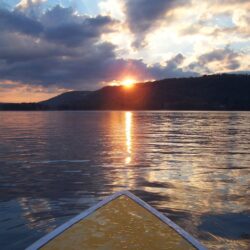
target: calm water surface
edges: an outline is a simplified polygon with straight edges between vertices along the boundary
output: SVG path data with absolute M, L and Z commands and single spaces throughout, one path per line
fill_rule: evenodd
M 22 249 L 67 220 L 105 197 L 119 190 L 128 189 L 168 216 L 175 222 L 197 238 L 210 249 L 248 249 L 250 245 L 250 128 L 250 113 L 246 112 L 1 112 L 0 118 L 0 249 Z

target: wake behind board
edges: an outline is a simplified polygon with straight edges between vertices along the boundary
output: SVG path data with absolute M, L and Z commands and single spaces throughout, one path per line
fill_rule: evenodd
M 33 250 L 37 249 L 48 250 L 68 250 L 72 249 L 76 250 L 88 249 L 92 250 L 99 249 L 111 250 L 128 249 L 157 250 L 191 250 L 195 249 L 204 250 L 205 248 L 195 239 L 165 216 L 137 197 L 128 191 L 122 191 L 108 197 L 94 206 L 80 214 L 31 245 L 27 250 Z

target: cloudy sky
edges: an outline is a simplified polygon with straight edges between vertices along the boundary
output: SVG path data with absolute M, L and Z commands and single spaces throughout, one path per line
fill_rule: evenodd
M 43 100 L 63 92 L 71 90 L 94 90 L 109 84 L 118 84 L 127 79 L 138 81 L 177 77 L 182 77 L 225 72 L 245 72 L 250 70 L 250 0 L 244 0 L 115 0 L 0 0 L 0 102 L 29 102 Z

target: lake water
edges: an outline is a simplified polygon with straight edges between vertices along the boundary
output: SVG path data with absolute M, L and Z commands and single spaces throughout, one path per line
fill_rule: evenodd
M 249 249 L 250 242 L 250 112 L 114 112 L 0 112 L 0 249 L 23 249 L 73 216 L 114 192 L 125 189 L 129 190 L 165 214 L 210 249 Z

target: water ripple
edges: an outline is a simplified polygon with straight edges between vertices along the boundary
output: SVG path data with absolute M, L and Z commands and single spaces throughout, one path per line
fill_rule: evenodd
M 40 237 L 104 197 L 122 189 L 128 189 L 164 213 L 211 249 L 248 249 L 250 230 L 249 220 L 250 152 L 250 112 L 159 112 L 0 112 L 0 244 L 3 249 L 23 249 Z

